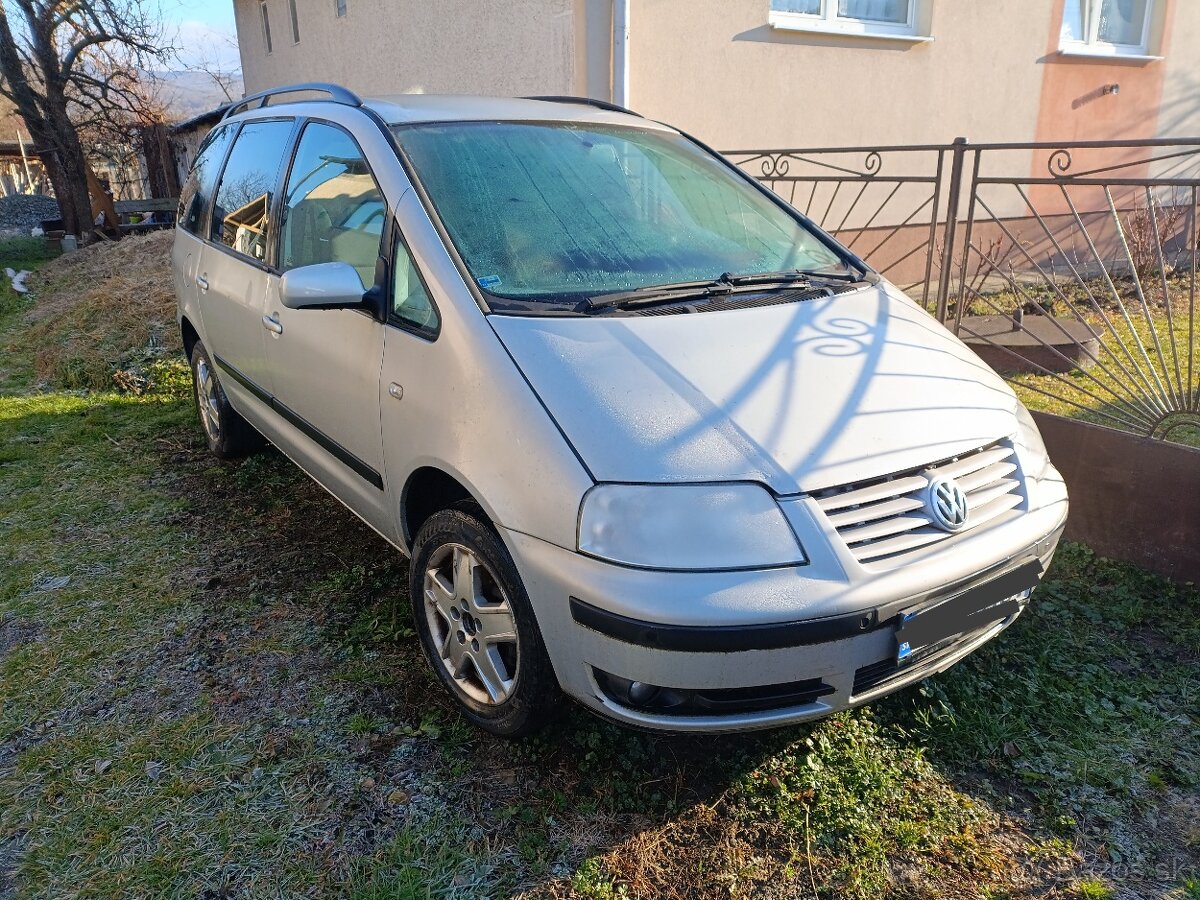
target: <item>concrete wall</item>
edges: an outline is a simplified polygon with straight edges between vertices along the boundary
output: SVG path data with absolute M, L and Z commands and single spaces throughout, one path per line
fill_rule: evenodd
M 246 93 L 282 84 L 316 80 L 337 82 L 365 95 L 383 95 L 407 92 L 517 95 L 543 93 L 572 94 L 587 83 L 587 51 L 576 44 L 587 37 L 579 21 L 585 3 L 574 0 L 347 0 L 347 15 L 336 17 L 334 0 L 296 0 L 301 42 L 293 45 L 287 0 L 267 0 L 274 48 L 269 55 L 265 52 L 258 0 L 234 0 Z

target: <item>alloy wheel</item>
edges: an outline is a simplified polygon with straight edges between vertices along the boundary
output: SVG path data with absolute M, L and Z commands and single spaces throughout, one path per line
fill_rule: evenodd
M 519 660 L 519 648 L 516 624 L 508 598 L 491 569 L 470 548 L 449 542 L 439 547 L 430 557 L 424 578 L 425 614 L 440 662 L 463 692 L 478 703 L 494 706 L 504 702 L 514 691 Z
M 196 362 L 196 373 L 197 395 L 201 421 L 206 434 L 213 442 L 220 441 L 220 412 L 216 378 L 205 359 L 201 358 Z

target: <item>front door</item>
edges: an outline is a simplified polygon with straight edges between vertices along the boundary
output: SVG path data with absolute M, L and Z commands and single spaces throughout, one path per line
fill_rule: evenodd
M 387 515 L 383 478 L 383 450 L 380 424 L 379 381 L 383 349 L 383 326 L 368 313 L 351 310 L 287 309 L 279 299 L 279 278 L 272 278 L 268 290 L 268 313 L 278 324 L 278 330 L 267 333 L 266 346 L 277 411 L 302 437 L 298 446 L 299 462 L 386 536 L 393 537 L 393 517 Z M 357 269 L 365 291 L 373 282 L 387 206 L 364 156 L 354 139 L 339 126 L 311 120 L 302 131 L 287 183 L 280 224 L 279 271 L 340 260 Z
M 267 297 L 271 277 L 266 254 L 270 245 L 270 211 L 294 124 L 292 119 L 247 122 L 236 136 L 217 189 L 209 234 L 211 241 L 201 251 L 196 281 L 199 292 L 198 303 L 210 354 L 223 374 L 222 384 L 244 413 L 258 403 L 269 402 L 270 389 L 265 352 Z

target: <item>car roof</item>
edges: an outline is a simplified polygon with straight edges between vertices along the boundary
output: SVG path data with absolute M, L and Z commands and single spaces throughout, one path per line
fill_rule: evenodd
M 636 114 L 607 109 L 570 98 L 553 99 L 519 98 L 461 95 L 404 94 L 364 99 L 362 104 L 378 114 L 388 125 L 456 121 L 564 121 L 634 125 L 657 130 L 669 130 L 666 126 L 644 119 Z

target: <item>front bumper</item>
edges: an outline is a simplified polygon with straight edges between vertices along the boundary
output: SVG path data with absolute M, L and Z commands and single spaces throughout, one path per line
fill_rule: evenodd
M 895 622 L 900 611 L 989 581 L 1035 558 L 1048 567 L 1062 532 L 1067 510 L 1066 492 L 1054 472 L 1038 489 L 1038 508 L 1016 510 L 1004 520 L 956 537 L 911 564 L 881 573 L 862 569 L 833 537 L 800 536 L 811 559 L 810 565 L 749 572 L 659 572 L 626 568 L 593 559 L 511 530 L 502 532 L 523 577 L 560 684 L 567 693 L 596 712 L 633 726 L 670 731 L 739 731 L 801 722 L 869 701 L 949 667 L 1010 625 L 1018 613 L 969 634 L 901 668 L 895 667 Z M 706 704 L 714 712 L 679 714 L 638 708 L 613 689 L 613 679 L 681 690 L 711 697 L 748 696 L 771 686 L 820 685 L 820 690 L 795 692 L 796 703 L 768 708 L 742 708 L 722 702 Z M 625 621 L 626 631 L 608 626 Z

